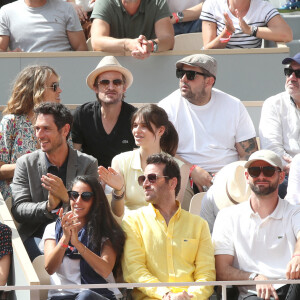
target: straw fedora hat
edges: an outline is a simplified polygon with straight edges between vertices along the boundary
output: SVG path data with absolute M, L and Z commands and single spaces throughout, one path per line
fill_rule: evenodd
M 250 195 L 250 188 L 247 182 L 244 174 L 245 170 L 244 166 L 247 161 L 237 161 L 227 165 L 220 170 L 216 175 L 212 186 L 213 190 L 213 195 L 216 205 L 219 209 L 246 201 Z
M 108 71 L 115 71 L 119 72 L 123 74 L 126 80 L 126 88 L 130 87 L 133 81 L 133 77 L 131 72 L 127 69 L 122 66 L 114 56 L 105 56 L 99 63 L 95 69 L 87 76 L 86 81 L 87 85 L 92 89 L 93 89 L 94 83 L 97 76 L 102 73 Z

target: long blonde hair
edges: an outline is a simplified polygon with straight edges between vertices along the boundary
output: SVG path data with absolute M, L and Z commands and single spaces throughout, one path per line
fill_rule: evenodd
M 12 89 L 12 93 L 10 98 L 5 109 L 4 108 L 3 114 L 17 114 L 15 115 L 29 114 L 33 110 L 34 106 L 42 102 L 45 89 L 46 80 L 53 74 L 58 76 L 54 69 L 48 66 L 32 65 L 33 66 L 28 66 L 21 71 L 17 76 Z

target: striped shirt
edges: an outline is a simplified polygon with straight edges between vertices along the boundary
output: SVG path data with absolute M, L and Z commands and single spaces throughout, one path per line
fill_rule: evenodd
M 231 19 L 235 28 L 235 31 L 232 36 L 229 42 L 227 43 L 226 48 L 260 48 L 262 41 L 261 39 L 244 33 L 240 28 L 238 18 L 235 17 L 230 11 L 226 0 L 206 0 L 203 5 L 202 12 L 200 18 L 201 20 L 206 21 L 212 22 L 217 24 L 217 36 L 219 36 L 225 27 L 224 17 L 223 13 L 227 13 Z M 279 13 L 269 2 L 260 0 L 251 0 L 249 9 L 247 13 L 244 17 L 245 22 L 250 26 L 265 27 L 268 23 L 274 16 L 279 15 Z

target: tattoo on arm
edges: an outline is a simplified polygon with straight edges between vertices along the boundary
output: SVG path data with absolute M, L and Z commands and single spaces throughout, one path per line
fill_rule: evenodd
M 241 159 L 246 160 L 248 160 L 249 156 L 254 152 L 258 150 L 257 142 L 255 137 L 238 143 L 236 144 L 238 145 L 237 149 L 239 153 Z M 242 151 L 239 151 L 239 147 L 240 149 Z

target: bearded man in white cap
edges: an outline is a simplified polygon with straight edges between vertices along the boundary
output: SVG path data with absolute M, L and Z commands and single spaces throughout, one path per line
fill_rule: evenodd
M 133 81 L 132 73 L 121 65 L 114 56 L 105 56 L 96 67 L 87 77 L 86 81 L 88 86 L 96 93 L 97 101 L 86 103 L 76 109 L 74 116 L 74 122 L 72 132 L 72 139 L 74 144 L 74 148 L 78 150 L 82 149 L 83 152 L 91 155 L 98 159 L 98 163 L 106 168 L 110 167 L 112 158 L 116 155 L 122 152 L 133 150 L 135 144 L 131 129 L 131 117 L 137 108 L 123 101 L 125 96 L 125 92 L 131 85 Z
M 222 281 L 249 280 L 257 281 L 278 279 L 278 284 L 260 284 L 248 286 L 239 286 L 239 300 L 244 299 L 250 300 L 263 299 L 282 299 L 296 300 L 300 299 L 300 285 L 286 285 L 280 283 L 280 279 L 300 279 L 300 207 L 292 205 L 278 196 L 278 186 L 283 181 L 285 176 L 281 159 L 276 153 L 270 150 L 261 150 L 252 154 L 245 166 L 245 176 L 251 190 L 249 200 L 243 203 L 222 209 L 218 214 L 215 222 L 212 236 L 215 250 L 215 255 L 217 279 Z
M 247 160 L 251 153 L 257 150 L 256 137 L 256 133 L 252 122 L 249 115 L 240 100 L 219 90 L 213 88 L 216 81 L 217 67 L 217 62 L 213 57 L 203 54 L 195 54 L 183 58 L 176 63 L 176 75 L 179 80 L 179 89 L 174 92 L 164 99 L 158 105 L 165 109 L 169 117 L 170 121 L 174 124 L 179 136 L 179 142 L 177 154 L 182 160 L 190 166 L 190 176 L 194 183 L 194 192 L 205 191 L 212 185 L 212 174 L 218 172 L 221 168 L 230 163 L 239 160 Z

